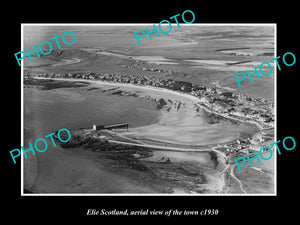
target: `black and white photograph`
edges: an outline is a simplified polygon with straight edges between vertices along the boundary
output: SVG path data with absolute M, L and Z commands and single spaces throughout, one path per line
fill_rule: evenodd
M 180 28 L 172 22 L 172 26 L 163 23 L 160 27 L 163 32 L 171 28 L 171 32 L 165 35 L 158 30 L 147 34 L 144 27 L 153 27 L 153 24 L 22 24 L 23 52 L 28 51 L 23 61 L 23 127 L 24 149 L 30 149 L 28 142 L 40 149 L 47 149 L 34 155 L 29 151 L 23 161 L 23 194 L 83 194 L 204 195 L 276 195 L 276 150 L 270 160 L 253 159 L 246 162 L 234 161 L 240 157 L 241 161 L 248 155 L 250 159 L 264 146 L 268 146 L 275 141 L 275 72 L 276 63 L 269 61 L 276 57 L 276 24 L 180 24 Z M 61 129 L 68 129 L 72 137 L 65 143 L 58 141 L 55 147 L 49 137 L 46 142 L 36 140 Z M 251 80 L 234 76 L 241 72 L 252 74 Z M 145 37 L 138 39 L 132 34 L 138 31 L 146 33 Z M 40 46 L 40 54 L 40 58 L 34 50 L 33 45 Z M 260 72 L 269 76 L 255 74 L 255 67 L 260 68 Z M 272 67 L 266 65 L 259 67 L 263 62 L 269 62 Z M 266 159 L 272 153 L 266 152 Z
M 292 204 L 298 200 L 297 187 L 298 166 L 297 129 L 298 76 L 297 71 L 297 7 L 291 3 L 259 2 L 195 2 L 194 6 L 188 2 L 106 2 L 85 2 L 38 3 L 28 2 L 8 4 L 2 16 L 2 57 L 2 100 L 1 109 L 3 132 L 2 138 L 3 180 L 3 220 L 13 222 L 22 217 L 22 223 L 109 224 L 188 224 L 252 223 L 267 224 L 281 220 L 296 221 L 298 207 Z

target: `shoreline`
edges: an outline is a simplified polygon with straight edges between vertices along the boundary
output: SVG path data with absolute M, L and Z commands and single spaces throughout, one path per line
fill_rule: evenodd
M 152 91 L 156 91 L 163 92 L 176 95 L 187 98 L 194 101 L 199 101 L 199 98 L 196 97 L 188 94 L 177 92 L 172 90 L 164 89 L 166 88 L 155 87 L 147 85 L 138 85 L 127 83 L 120 83 L 114 82 L 116 83 L 103 81 L 97 80 L 91 80 L 75 78 L 50 78 L 38 77 L 34 77 L 34 79 L 53 80 L 71 81 L 80 82 L 88 82 L 88 83 L 112 86 L 127 87 L 136 88 L 147 89 Z
M 166 108 L 160 110 L 161 114 L 158 122 L 153 124 L 131 128 L 123 134 L 128 137 L 133 136 L 139 141 L 141 141 L 146 138 L 157 142 L 163 142 L 176 144 L 205 146 L 213 144 L 222 144 L 240 137 L 240 132 L 245 132 L 249 123 L 242 121 L 236 126 L 231 124 L 231 118 L 214 112 L 209 111 L 211 113 L 222 116 L 222 121 L 223 125 L 219 127 L 218 123 L 214 124 L 207 123 L 206 118 L 201 115 L 195 108 L 195 106 L 207 111 L 208 110 L 198 104 L 199 102 L 199 98 L 192 95 L 157 87 L 147 86 L 142 86 L 130 84 L 116 83 L 101 81 L 79 79 L 57 78 L 50 78 L 50 80 L 82 82 L 90 83 L 91 85 L 103 87 L 111 86 L 126 89 L 120 91 L 129 92 L 138 92 L 137 97 L 155 100 L 164 99 L 167 103 Z M 36 79 L 45 80 L 49 80 L 48 78 L 43 78 L 39 77 Z M 231 132 L 229 137 L 227 131 Z
M 207 108 L 206 106 L 202 106 L 201 102 L 199 98 L 190 94 L 185 93 L 167 89 L 166 88 L 156 87 L 148 85 L 138 85 L 129 83 L 109 82 L 104 81 L 100 80 L 94 80 L 75 78 L 58 78 L 34 77 L 34 79 L 49 80 L 57 80 L 75 82 L 86 82 L 91 84 L 95 84 L 111 86 L 134 88 L 143 89 L 170 94 L 179 96 L 185 98 L 186 98 L 194 102 L 197 106 L 206 111 L 220 116 L 231 120 L 239 121 L 243 123 L 249 123 L 253 124 L 258 127 L 259 130 L 266 129 L 261 125 L 255 121 L 248 120 L 246 121 L 242 119 L 225 115 Z

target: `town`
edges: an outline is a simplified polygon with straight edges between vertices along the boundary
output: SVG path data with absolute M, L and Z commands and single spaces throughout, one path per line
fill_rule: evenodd
M 37 77 L 50 78 L 64 78 L 90 80 L 95 80 L 118 83 L 128 83 L 136 85 L 156 87 L 168 89 L 192 95 L 199 98 L 199 105 L 204 109 L 210 112 L 212 112 L 231 119 L 239 120 L 243 122 L 255 123 L 259 129 L 264 129 L 274 127 L 274 121 L 275 117 L 274 112 L 274 103 L 273 103 L 261 98 L 256 98 L 250 97 L 244 94 L 231 92 L 221 87 L 215 86 L 207 87 L 203 85 L 194 85 L 189 82 L 181 81 L 170 79 L 162 79 L 155 77 L 148 77 L 144 75 L 130 74 L 132 75 L 116 74 L 112 74 L 104 73 L 106 74 L 92 72 L 78 73 L 54 74 L 26 72 L 25 79 Z

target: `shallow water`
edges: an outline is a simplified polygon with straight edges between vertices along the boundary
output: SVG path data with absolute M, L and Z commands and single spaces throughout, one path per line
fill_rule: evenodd
M 154 102 L 149 100 L 128 96 L 109 95 L 98 90 L 88 91 L 84 88 L 63 88 L 45 91 L 41 91 L 34 89 L 24 89 L 24 135 L 25 133 L 24 143 L 27 148 L 28 143 L 49 134 L 62 128 L 73 129 L 84 127 L 90 127 L 94 124 L 107 124 L 123 122 L 128 122 L 130 126 L 144 126 L 158 122 L 160 114 Z M 25 183 L 27 188 L 35 192 L 42 193 L 113 193 L 128 193 L 151 192 L 153 190 L 142 187 L 135 181 L 112 173 L 99 162 L 95 159 L 96 155 L 92 157 L 87 151 L 72 149 L 66 150 L 58 146 L 54 148 L 49 145 L 47 151 L 40 153 L 25 161 Z M 162 157 L 169 157 L 172 162 L 196 162 L 214 168 L 209 153 L 205 152 L 197 153 L 185 152 L 155 151 L 152 159 Z M 215 169 L 212 169 L 213 174 L 218 173 Z
M 28 142 L 33 143 L 37 138 L 41 138 L 62 128 L 72 129 L 92 127 L 93 124 L 109 124 L 123 122 L 128 122 L 130 126 L 138 126 L 150 124 L 157 122 L 159 114 L 155 103 L 133 97 L 115 95 L 111 96 L 101 92 L 100 90 L 86 91 L 86 88 L 63 88 L 59 89 L 44 91 L 39 91 L 36 89 L 24 89 L 24 141 L 25 149 L 28 149 Z M 113 192 L 117 193 L 148 192 L 152 190 L 142 187 L 134 181 L 124 177 L 112 173 L 106 169 L 100 164 L 95 162 L 95 156 L 91 156 L 92 152 L 89 153 L 82 150 L 77 150 L 73 149 L 65 150 L 59 146 L 53 147 L 49 140 L 47 150 L 34 156 L 28 152 L 28 159 L 25 159 L 24 180 L 25 188 L 37 193 L 102 193 Z
M 148 101 L 142 99 L 126 96 L 109 95 L 101 92 L 100 90 L 86 91 L 85 88 L 63 88 L 59 89 L 44 91 L 39 91 L 35 89 L 24 89 L 24 116 L 25 138 L 29 139 L 32 135 L 35 139 L 63 128 L 71 129 L 84 128 L 91 128 L 93 124 L 99 125 L 104 124 L 110 124 L 124 122 L 128 122 L 130 127 L 141 126 L 151 124 L 158 121 L 159 113 L 154 102 Z

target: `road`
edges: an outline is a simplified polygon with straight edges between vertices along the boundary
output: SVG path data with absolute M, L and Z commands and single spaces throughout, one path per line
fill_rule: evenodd
M 109 143 L 121 144 L 126 145 L 136 146 L 152 148 L 157 149 L 167 150 L 172 151 L 178 151 L 195 152 L 205 152 L 212 151 L 212 150 L 208 148 L 206 149 L 201 149 L 183 148 L 176 147 L 160 146 L 156 145 L 142 144 L 133 143 L 118 141 L 112 140 L 108 140 Z
M 230 174 L 238 183 L 241 190 L 245 195 L 246 193 L 246 192 L 243 188 L 243 186 L 239 179 L 235 176 L 233 170 L 234 172 L 234 166 L 235 166 L 237 165 L 233 165 L 232 167 L 231 165 L 231 169 Z
M 265 128 L 257 122 L 255 121 L 244 120 L 233 117 L 231 117 L 227 115 L 225 115 L 221 113 L 208 109 L 197 102 L 196 104 L 203 109 L 209 112 L 223 117 L 229 119 L 239 121 L 243 123 L 251 123 L 255 125 L 260 129 L 258 130 L 262 130 Z

